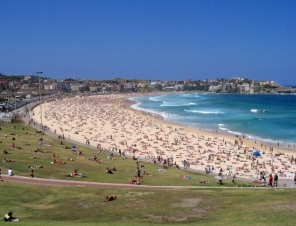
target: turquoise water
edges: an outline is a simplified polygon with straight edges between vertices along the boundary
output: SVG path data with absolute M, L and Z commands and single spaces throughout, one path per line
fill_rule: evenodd
M 198 128 L 209 130 L 221 130 L 240 135 L 246 135 L 252 139 L 261 140 L 271 143 L 279 142 L 283 143 L 296 143 L 296 95 L 292 94 L 278 95 L 270 95 L 256 94 L 252 95 L 230 94 L 212 94 L 191 93 L 187 94 L 173 94 L 157 96 L 150 96 L 133 98 L 133 100 L 139 102 L 132 107 L 143 110 L 160 114 L 167 120 Z

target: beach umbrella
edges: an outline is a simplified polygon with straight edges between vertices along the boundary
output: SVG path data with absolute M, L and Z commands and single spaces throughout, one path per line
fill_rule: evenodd
M 259 151 L 255 151 L 254 153 L 253 151 L 253 156 L 257 157 L 261 156 L 260 152 Z

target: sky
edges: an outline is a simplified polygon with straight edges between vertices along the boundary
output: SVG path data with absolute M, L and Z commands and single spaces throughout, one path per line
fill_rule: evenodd
M 183 80 L 188 79 L 197 80 L 238 77 L 259 80 L 272 80 L 284 85 L 296 85 L 296 0 L 290 0 L 182 0 L 9 0 L 0 0 L 0 74 L 34 74 L 42 70 L 44 77 L 61 79 L 74 77 L 82 79 L 108 79 L 119 78 L 161 80 Z

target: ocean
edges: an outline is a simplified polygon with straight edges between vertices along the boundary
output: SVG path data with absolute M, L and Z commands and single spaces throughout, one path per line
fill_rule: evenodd
M 244 135 L 252 139 L 272 144 L 280 142 L 282 144 L 293 146 L 296 142 L 296 94 L 254 94 L 250 95 L 238 94 L 191 93 L 177 93 L 173 94 L 154 96 L 148 96 L 132 98 L 136 103 L 133 108 L 146 111 L 157 114 L 161 114 L 165 119 L 171 122 L 209 131 L 217 130 L 239 135 Z

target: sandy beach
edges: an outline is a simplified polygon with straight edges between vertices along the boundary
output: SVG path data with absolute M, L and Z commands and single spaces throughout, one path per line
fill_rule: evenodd
M 115 94 L 113 95 L 81 96 L 52 101 L 42 104 L 42 117 L 43 125 L 47 127 L 58 136 L 64 137 L 71 140 L 81 142 L 100 149 L 111 150 L 118 152 L 119 150 L 127 155 L 138 157 L 146 160 L 152 163 L 155 161 L 161 163 L 165 160 L 170 164 L 174 163 L 183 168 L 187 167 L 195 170 L 208 171 L 216 173 L 222 172 L 224 175 L 242 177 L 256 180 L 260 178 L 260 172 L 274 175 L 276 172 L 280 178 L 293 179 L 296 171 L 296 161 L 293 155 L 293 151 L 285 150 L 243 137 L 231 136 L 225 133 L 210 133 L 205 131 L 173 124 L 159 117 L 152 114 L 127 107 L 133 103 L 126 98 L 134 97 L 136 94 Z M 41 115 L 40 106 L 37 106 L 31 113 L 31 117 L 36 123 L 41 123 Z M 259 151 L 261 156 L 254 157 L 254 151 Z

